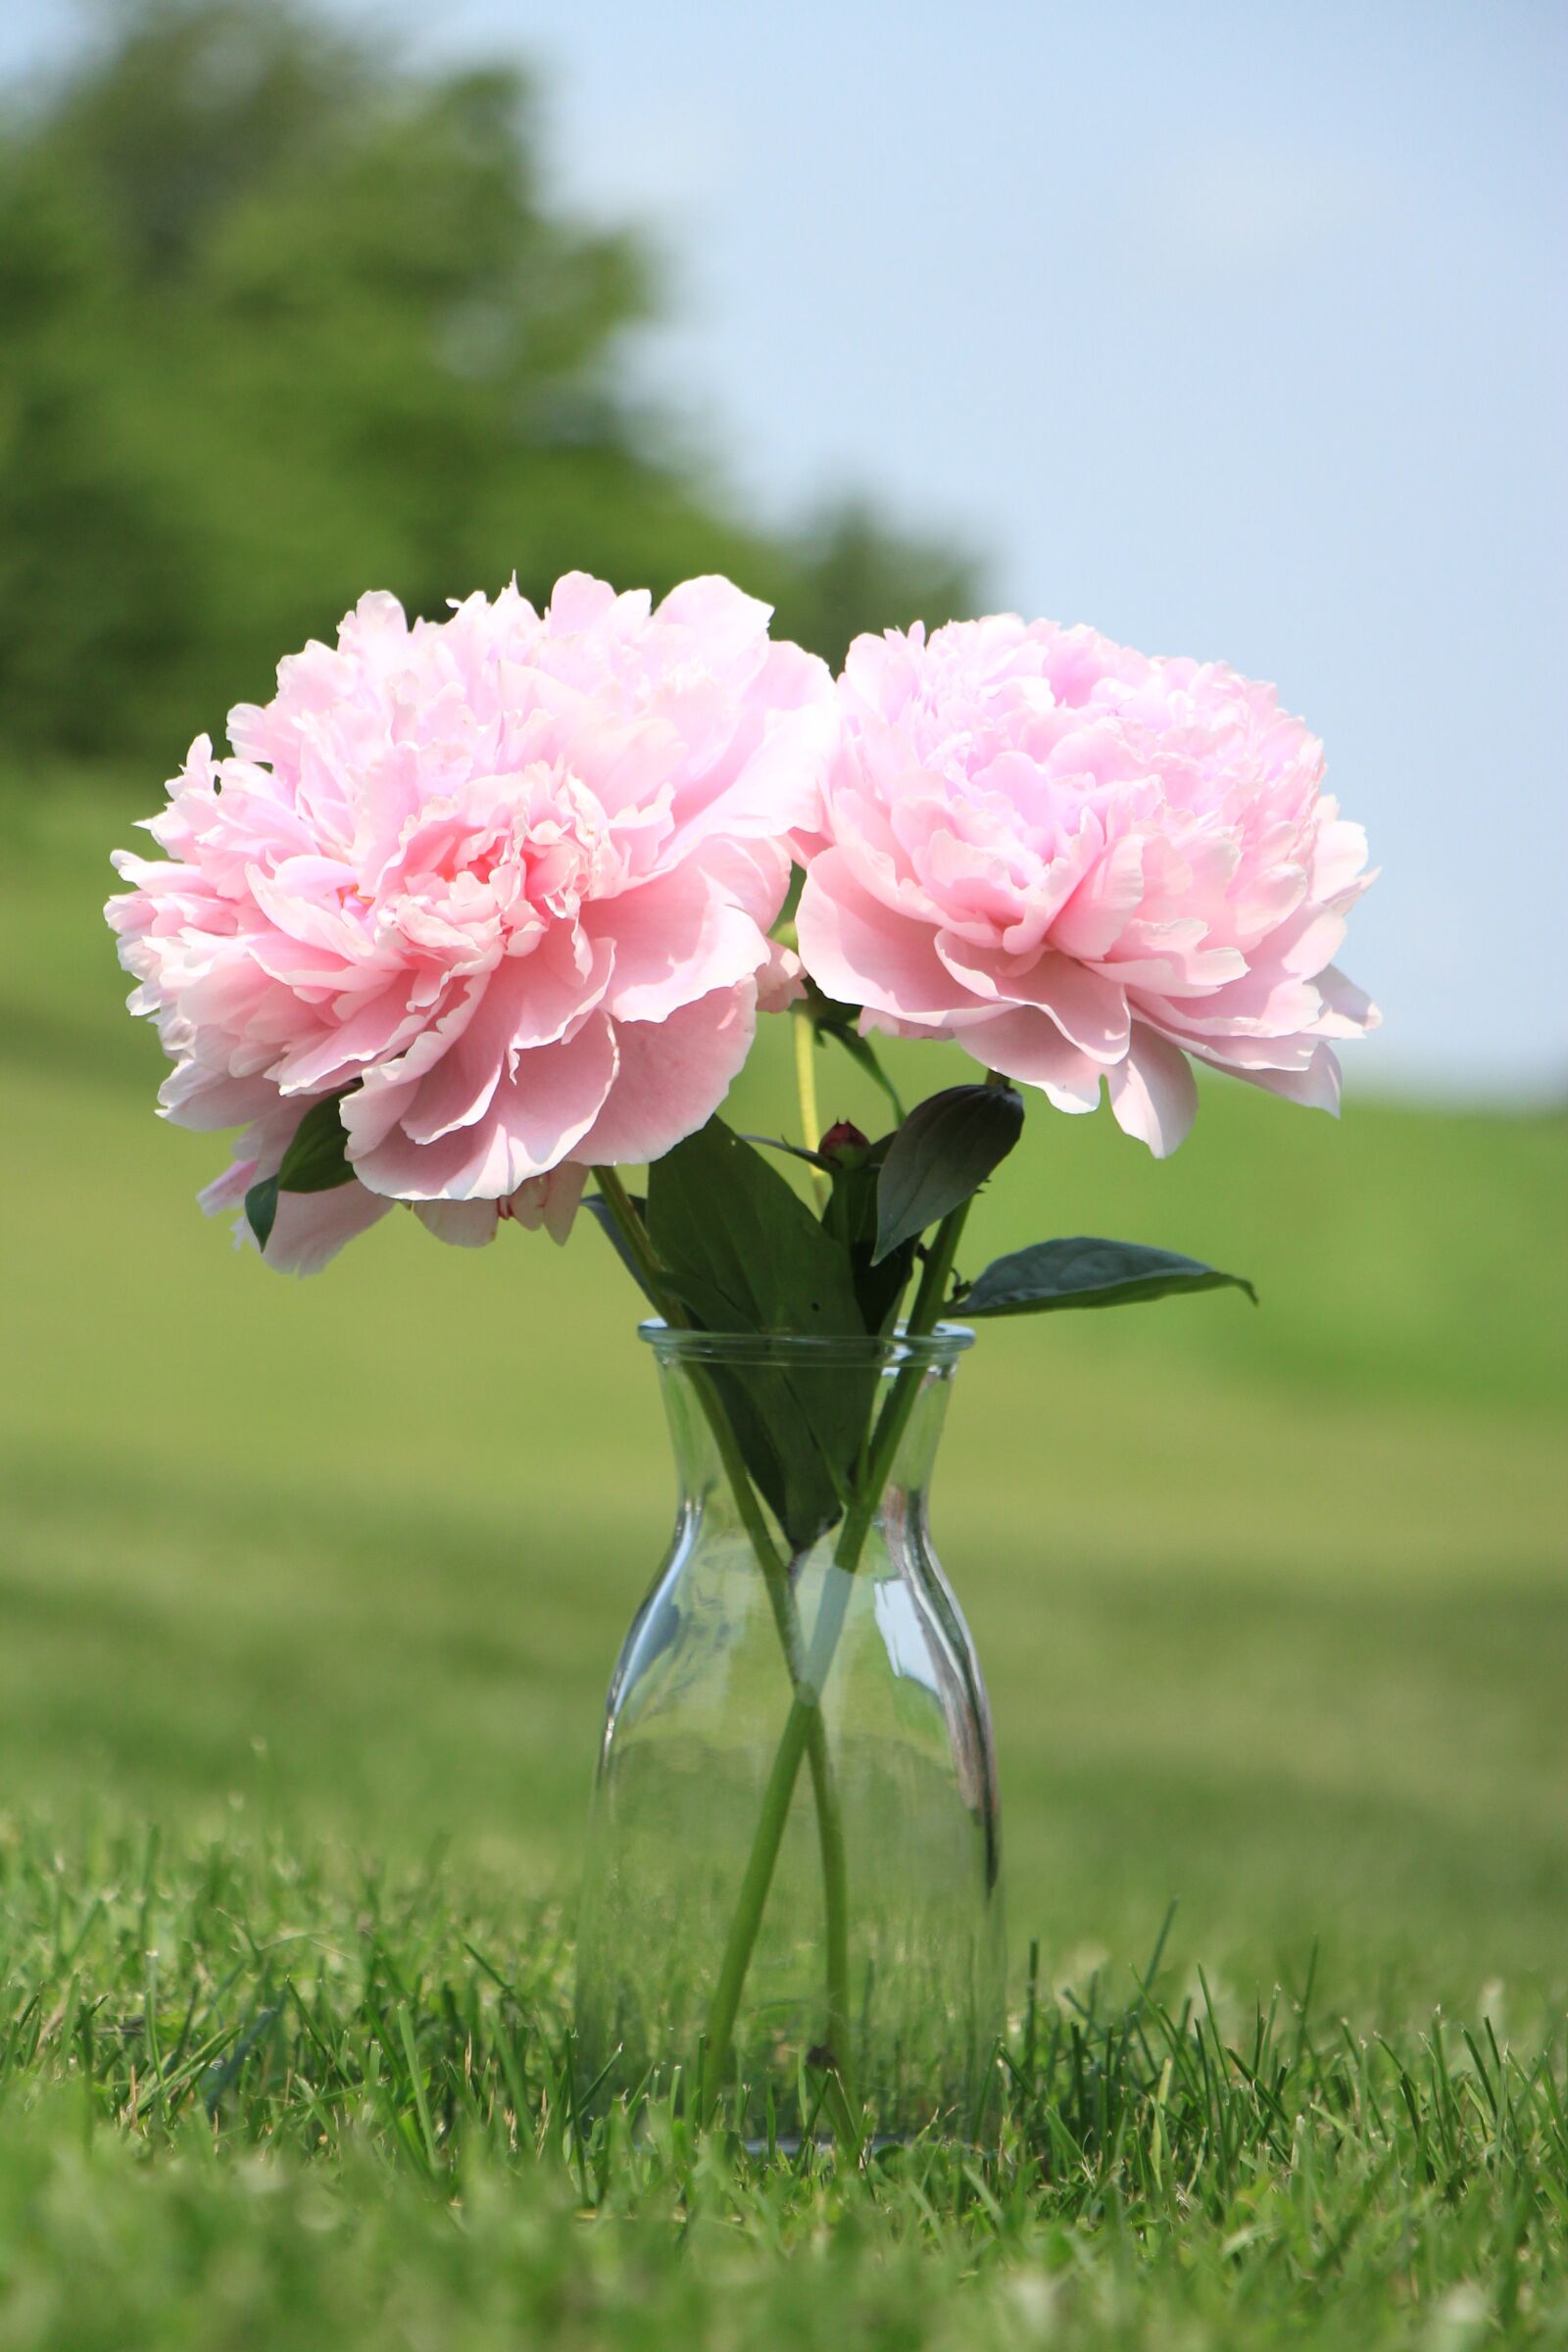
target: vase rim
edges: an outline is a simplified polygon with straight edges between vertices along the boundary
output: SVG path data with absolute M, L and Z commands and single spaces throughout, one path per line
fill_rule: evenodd
M 721 1363 L 768 1363 L 891 1369 L 912 1364 L 934 1369 L 952 1364 L 974 1344 L 974 1331 L 961 1324 L 940 1322 L 931 1333 L 909 1337 L 902 1327 L 886 1337 L 845 1334 L 818 1335 L 784 1332 L 713 1332 L 670 1327 L 656 1317 L 639 1323 L 638 1334 L 662 1359 Z

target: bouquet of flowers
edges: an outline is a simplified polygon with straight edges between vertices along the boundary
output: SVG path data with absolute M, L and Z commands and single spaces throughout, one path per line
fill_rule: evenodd
M 1114 1304 L 1232 1283 L 1235 1278 L 1157 1248 L 1058 1236 L 966 1273 L 957 1255 L 968 1205 L 1018 1141 L 1028 1098 L 1088 1114 L 1105 1092 L 1118 1126 L 1161 1156 L 1179 1146 L 1196 1112 L 1195 1061 L 1313 1106 L 1338 1106 L 1337 1043 L 1371 1028 L 1376 1011 L 1335 966 L 1348 909 L 1367 885 L 1365 837 L 1324 794 L 1321 745 L 1261 686 L 1217 663 L 1143 657 L 1093 632 L 1004 615 L 857 640 L 839 676 L 768 632 L 769 612 L 722 578 L 689 580 L 659 603 L 571 574 L 540 612 L 513 587 L 412 625 L 390 595 L 365 596 L 337 635 L 283 662 L 273 701 L 230 712 L 228 757 L 199 737 L 150 831 L 163 857 L 117 856 L 124 890 L 106 911 L 172 1065 L 160 1103 L 181 1125 L 241 1131 L 230 1164 L 201 1196 L 270 1267 L 309 1273 L 400 1204 L 445 1244 L 485 1246 L 509 1223 L 565 1238 L 586 1206 L 667 1327 L 833 1341 L 918 1338 L 956 1308 L 966 1320 Z M 794 1697 L 710 2010 L 703 2099 L 715 2095 L 780 1830 L 804 1754 L 830 1812 L 818 1700 L 837 1634 L 828 1608 L 808 1634 L 793 1600 L 793 1567 L 818 1544 L 853 1578 L 920 1383 L 918 1364 L 886 1383 L 855 1359 L 830 1379 L 798 1380 L 787 1362 L 715 1363 L 701 1376 L 702 1407 L 771 1593 Z M 796 1137 L 742 1138 L 718 1114 L 766 1013 L 793 1023 L 801 1107 Z M 905 1108 L 877 1057 L 878 1036 L 957 1041 L 976 1075 Z M 884 1134 L 817 1123 L 813 1065 L 819 1045 L 853 1056 L 888 1100 Z M 827 2029 L 834 2100 L 850 2091 L 842 1925 L 825 1824 Z

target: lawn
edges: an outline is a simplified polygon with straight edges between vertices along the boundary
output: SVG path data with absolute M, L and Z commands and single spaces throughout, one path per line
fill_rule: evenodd
M 961 1374 L 934 1500 L 937 1538 L 986 1664 L 999 1735 L 1018 2021 L 1004 2147 L 991 2170 L 932 2158 L 929 2179 L 757 2178 L 664 2123 L 640 2149 L 577 2149 L 554 2089 L 580 1830 L 604 1679 L 663 1540 L 671 1474 L 632 1296 L 597 1233 L 446 1252 L 397 1216 L 312 1284 L 278 1281 L 191 1205 L 222 1147 L 153 1120 L 156 1043 L 130 1025 L 98 906 L 128 803 L 68 785 L 7 804 L 13 900 L 4 946 L 7 1387 L 0 1540 L 0 2344 L 886 2342 L 1253 2343 L 1309 2318 L 1325 2343 L 1568 2342 L 1560 2046 L 1550 2039 L 1568 1979 L 1568 1597 L 1561 1432 L 1568 1388 L 1568 1124 L 1352 1101 L 1341 1125 L 1216 1084 L 1181 1155 L 1158 1167 L 1108 1124 L 1033 1111 L 1019 1160 L 978 1213 L 975 1258 L 1053 1231 L 1163 1242 L 1253 1277 L 1261 1308 L 1234 1295 L 989 1329 Z M 778 1056 L 748 1077 L 742 1126 L 788 1116 Z M 849 1069 L 824 1082 L 827 1108 L 874 1116 Z M 1170 1903 L 1178 1906 L 1155 1987 L 1137 1987 Z M 899 1064 L 917 1092 L 949 1075 L 940 1053 Z M 1030 1942 L 1039 1944 L 1034 2040 L 1025 2043 Z

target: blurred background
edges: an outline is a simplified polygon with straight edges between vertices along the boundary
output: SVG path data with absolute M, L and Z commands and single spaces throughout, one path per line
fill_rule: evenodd
M 1166 1244 L 1252 1275 L 1264 1295 L 998 1328 L 964 1370 L 938 1498 L 940 1540 L 994 1687 L 1017 1930 L 1058 1970 L 1140 1954 L 1176 1897 L 1181 1946 L 1238 1974 L 1299 1970 L 1318 1936 L 1342 1984 L 1369 1994 L 1410 1972 L 1436 1994 L 1560 1974 L 1568 1930 L 1567 1131 L 1562 1015 L 1563 14 L 1552 6 L 1035 8 L 756 11 L 270 5 L 266 0 L 79 9 L 15 0 L 0 30 L 0 729 L 7 1392 L 0 1415 L 0 1803 L 71 1821 L 107 1802 L 200 1833 L 237 1814 L 404 1852 L 432 1839 L 567 1903 L 605 1676 L 662 1541 L 668 1475 L 632 1298 L 595 1233 L 450 1253 L 392 1219 L 311 1285 L 278 1282 L 192 1207 L 221 1150 L 152 1119 L 157 1043 L 130 1025 L 100 907 L 109 865 L 186 747 L 372 584 L 422 612 L 515 574 L 535 598 L 574 565 L 655 588 L 717 567 L 776 606 L 777 626 L 836 661 L 856 630 L 1007 604 L 1269 675 L 1329 742 L 1332 782 L 1387 865 L 1346 956 L 1389 1022 L 1353 1067 L 1342 1125 L 1216 1083 L 1179 1158 L 1157 1167 L 1107 1124 L 1036 1113 L 975 1250 L 1081 1230 Z M 784 1058 L 769 1043 L 746 1078 L 742 1124 L 787 1119 Z M 824 1108 L 874 1122 L 855 1073 L 832 1069 Z M 924 1049 L 901 1073 L 919 1092 L 953 1074 Z

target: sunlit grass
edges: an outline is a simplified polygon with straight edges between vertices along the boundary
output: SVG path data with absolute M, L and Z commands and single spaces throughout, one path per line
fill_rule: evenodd
M 1308 1978 L 1249 2002 L 1164 1972 L 1026 1987 L 995 2075 L 995 2144 L 987 2152 L 921 2144 L 851 2162 L 822 2150 L 759 2163 L 716 2132 L 696 2135 L 675 2102 L 578 2125 L 560 1920 L 437 1864 L 398 1877 L 336 1853 L 304 1863 L 284 1844 L 231 1839 L 182 1848 L 95 1832 L 66 1861 L 26 1835 L 0 1847 L 0 2340 L 40 2346 L 461 2344 L 808 2345 L 1448 2344 L 1563 2340 L 1567 2144 L 1561 2041 L 1544 2016 L 1407 2019 L 1379 2033 Z

